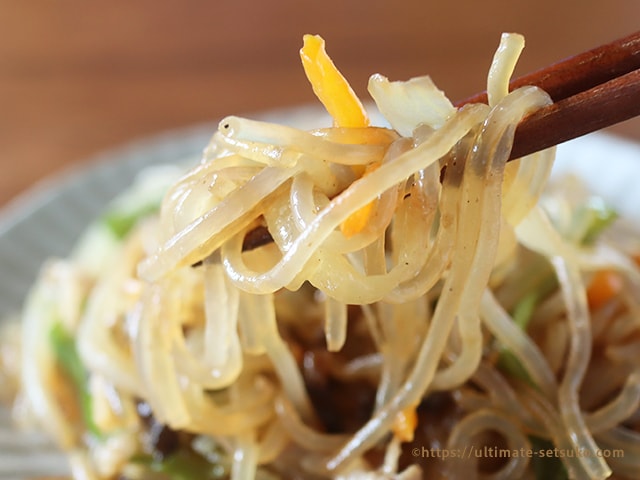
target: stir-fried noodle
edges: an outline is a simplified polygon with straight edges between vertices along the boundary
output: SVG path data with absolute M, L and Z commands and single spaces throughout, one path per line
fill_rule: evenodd
M 74 256 L 48 262 L 28 299 L 23 316 L 18 405 L 69 453 L 74 478 L 306 478 L 379 479 L 456 478 L 607 478 L 613 472 L 624 478 L 640 477 L 640 279 L 637 243 L 621 243 L 605 212 L 557 195 L 540 202 L 555 157 L 552 149 L 507 164 L 516 124 L 527 114 L 551 102 L 547 94 L 534 86 L 508 92 L 508 82 L 524 43 L 522 36 L 504 34 L 488 75 L 488 105 L 474 104 L 457 110 L 427 76 L 395 83 L 378 74 L 371 77 L 368 91 L 389 125 L 371 126 L 366 110 L 326 55 L 321 38 L 307 35 L 301 55 L 313 89 L 334 119 L 334 125 L 309 131 L 236 117 L 223 119 L 198 165 L 171 184 L 162 201 L 159 215 L 149 214 L 149 185 L 137 186 L 90 229 Z

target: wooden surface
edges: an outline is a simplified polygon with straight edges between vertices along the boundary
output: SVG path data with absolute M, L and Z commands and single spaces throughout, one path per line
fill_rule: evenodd
M 107 2 L 31 0 L 0 0 L 0 206 L 44 177 L 87 162 L 92 155 L 133 139 L 174 128 L 217 119 L 223 116 L 312 102 L 314 98 L 299 64 L 298 52 L 304 32 L 324 35 L 331 56 L 360 95 L 365 96 L 367 76 L 378 71 L 395 80 L 428 73 L 454 101 L 483 89 L 487 68 L 502 31 L 516 31 L 525 34 L 528 43 L 517 70 L 521 74 L 640 29 L 640 1 L 632 0 L 565 2 L 556 0 L 510 1 L 349 0 L 162 1 L 111 0 Z M 640 140 L 640 122 L 636 119 L 614 128 L 615 133 Z

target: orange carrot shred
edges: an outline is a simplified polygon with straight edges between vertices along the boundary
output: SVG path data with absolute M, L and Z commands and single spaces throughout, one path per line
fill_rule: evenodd
M 367 225 L 374 211 L 377 201 L 378 200 L 373 200 L 351 214 L 340 226 L 341 231 L 345 237 L 349 238 L 356 234 L 361 232 Z M 365 176 L 378 168 L 380 164 L 376 162 L 368 165 L 365 169 L 363 176 Z
M 402 442 L 410 442 L 414 439 L 414 434 L 418 421 L 416 408 L 412 406 L 406 408 L 397 414 L 392 427 L 393 432 Z
M 623 280 L 619 273 L 611 270 L 600 270 L 595 273 L 587 288 L 587 297 L 590 309 L 595 310 L 603 306 L 619 294 L 623 285 Z

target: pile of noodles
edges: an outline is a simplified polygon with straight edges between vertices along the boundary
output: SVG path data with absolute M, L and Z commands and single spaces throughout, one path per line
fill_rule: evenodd
M 416 479 L 426 474 L 419 462 L 398 462 L 411 446 L 418 407 L 437 392 L 450 392 L 459 412 L 439 448 L 464 449 L 475 440 L 497 435 L 507 448 L 532 450 L 532 437 L 546 439 L 553 448 L 584 452 L 561 459 L 570 478 L 604 479 L 613 474 L 640 477 L 640 432 L 637 428 L 640 397 L 640 273 L 627 253 L 604 240 L 587 248 L 566 237 L 538 202 L 549 177 L 554 150 L 507 164 L 516 124 L 527 114 L 551 102 L 547 94 L 532 86 L 508 92 L 508 82 L 523 45 L 522 36 L 504 34 L 488 75 L 488 103 L 455 108 L 427 77 L 392 83 L 378 74 L 370 77 L 369 93 L 390 126 L 335 126 L 308 131 L 235 117 L 224 118 L 204 153 L 202 162 L 168 188 L 159 213 L 138 223 L 123 242 L 47 264 L 26 305 L 22 337 L 21 404 L 68 453 L 75 478 L 109 478 L 126 472 L 140 447 L 141 423 L 135 404 L 144 399 L 158 422 L 193 435 L 194 446 L 213 443 L 226 453 L 231 479 L 272 478 Z M 300 355 L 282 332 L 310 329 L 320 322 L 329 352 L 343 350 L 353 317 L 373 348 L 339 367 L 343 382 L 365 379 L 375 387 L 375 399 L 369 419 L 352 432 L 326 432 L 302 376 Z M 47 334 L 57 321 L 72 333 L 88 376 L 94 422 L 103 433 L 99 438 L 86 433 L 55 360 Z M 529 331 L 516 326 L 509 312 L 528 277 L 521 253 L 525 250 L 551 269 L 558 286 L 534 311 Z M 447 478 L 533 479 L 532 458 L 510 457 L 483 474 L 478 458 L 439 461 L 438 473 Z M 590 312 L 585 288 L 590 274 L 604 268 L 617 271 L 624 284 L 613 306 Z M 509 350 L 526 372 L 528 381 L 509 376 L 495 364 L 496 345 Z M 265 228 L 271 238 L 265 244 L 246 248 L 246 237 Z M 589 411 L 580 402 L 601 388 L 602 400 Z M 603 449 L 624 450 L 623 456 L 603 459 Z M 383 451 L 376 462 L 371 450 Z

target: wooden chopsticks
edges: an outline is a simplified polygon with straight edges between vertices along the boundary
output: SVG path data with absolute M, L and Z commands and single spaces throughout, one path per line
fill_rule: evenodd
M 534 85 L 546 90 L 555 103 L 539 110 L 528 116 L 518 125 L 510 158 L 515 159 L 601 129 L 640 115 L 640 31 L 621 39 L 569 58 L 537 71 L 514 80 L 510 85 L 511 90 L 526 85 Z M 486 91 L 459 102 L 456 106 L 487 101 Z

